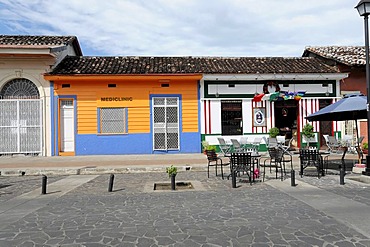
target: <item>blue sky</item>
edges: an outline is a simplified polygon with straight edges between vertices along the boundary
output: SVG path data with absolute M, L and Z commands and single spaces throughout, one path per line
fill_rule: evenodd
M 216 0 L 212 1 L 204 0 L 77 0 L 70 1 L 53 0 L 0 0 L 0 34 L 43 35 L 74 35 L 78 37 L 84 55 L 91 56 L 210 56 L 301 56 L 306 46 L 349 45 L 364 45 L 363 19 L 354 8 L 360 0 Z

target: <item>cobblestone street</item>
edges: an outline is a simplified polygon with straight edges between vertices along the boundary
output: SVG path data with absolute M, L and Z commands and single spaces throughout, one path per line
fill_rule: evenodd
M 356 229 L 329 215 L 309 205 L 270 185 L 270 181 L 278 182 L 283 186 L 287 184 L 273 179 L 263 183 L 258 181 L 252 185 L 238 182 L 238 188 L 232 189 L 230 180 L 212 176 L 208 179 L 206 172 L 179 172 L 177 181 L 200 181 L 203 188 L 186 191 L 174 191 L 155 192 L 146 188 L 153 188 L 154 182 L 169 181 L 166 173 L 115 174 L 113 193 L 108 191 L 109 174 L 96 176 L 65 194 L 58 196 L 59 190 L 48 190 L 47 195 L 42 195 L 29 201 L 49 198 L 44 205 L 15 221 L 0 227 L 0 246 L 301 246 L 370 246 L 370 235 L 366 236 Z M 311 176 L 296 179 L 298 189 L 302 183 L 315 186 L 334 195 L 356 201 L 370 208 L 370 193 L 368 184 L 353 182 L 347 179 L 346 185 L 339 185 L 339 177 L 334 174 L 319 178 Z M 36 190 L 40 194 L 41 177 L 0 177 L 0 206 L 9 201 L 16 202 L 20 194 Z M 50 176 L 48 182 L 62 181 L 69 176 Z M 348 207 L 348 211 L 357 209 Z M 357 212 L 361 215 L 369 212 Z M 1 210 L 2 215 L 8 213 Z

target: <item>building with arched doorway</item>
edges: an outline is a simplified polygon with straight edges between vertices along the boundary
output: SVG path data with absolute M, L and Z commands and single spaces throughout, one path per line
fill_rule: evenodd
M 0 155 L 17 154 L 50 155 L 50 82 L 44 79 L 43 74 L 53 69 L 65 56 L 70 55 L 81 56 L 82 52 L 76 36 L 24 36 L 0 35 L 0 141 Z

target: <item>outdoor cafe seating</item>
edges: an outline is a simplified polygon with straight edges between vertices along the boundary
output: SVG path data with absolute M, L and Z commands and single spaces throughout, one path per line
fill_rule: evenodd
M 228 178 L 234 174 L 239 176 L 244 175 L 246 175 L 250 184 L 252 184 L 253 180 L 254 165 L 255 163 L 254 157 L 252 157 L 252 153 L 250 152 L 246 152 L 248 153 L 231 153 L 230 160 L 230 174 Z
M 217 177 L 217 169 L 219 165 L 221 171 L 221 175 L 222 179 L 224 179 L 224 175 L 223 168 L 224 166 L 228 166 L 230 164 L 228 163 L 223 163 L 222 159 L 219 157 L 218 156 L 216 152 L 212 150 L 207 150 L 206 152 L 208 164 L 207 169 L 207 174 L 209 179 L 209 173 L 210 167 L 214 166 L 215 168 L 215 173 Z
M 230 139 L 230 140 L 232 143 L 232 148 L 233 152 L 243 152 L 244 148 L 243 147 L 237 139 Z
M 315 168 L 317 172 L 318 178 L 325 175 L 325 166 L 327 167 L 328 156 L 327 155 L 324 159 L 323 157 L 319 150 L 315 149 L 310 149 L 304 148 L 299 150 L 300 166 L 300 171 L 299 173 L 302 178 L 304 174 L 304 170 L 310 167 L 314 167 Z
M 223 139 L 225 138 L 220 137 L 218 138 L 217 138 L 219 143 L 219 147 L 222 155 L 225 156 L 229 155 L 231 153 L 233 146 L 231 144 L 225 143 L 227 142 Z
M 260 167 L 263 168 L 263 177 L 262 181 L 266 180 L 265 179 L 266 172 L 266 168 L 269 168 L 271 174 L 273 167 L 275 170 L 275 174 L 276 179 L 278 178 L 278 174 L 280 171 L 280 177 L 282 181 L 286 173 L 285 166 L 286 161 L 287 162 L 292 162 L 291 156 L 287 161 L 285 158 L 283 149 L 280 148 L 276 146 L 274 147 L 268 147 L 268 151 L 269 157 L 265 159 L 263 163 L 260 164 Z

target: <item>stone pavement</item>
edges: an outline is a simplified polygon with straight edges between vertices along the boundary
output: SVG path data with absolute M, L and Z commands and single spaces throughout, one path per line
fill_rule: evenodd
M 166 156 L 160 157 L 140 157 L 89 157 L 81 158 L 58 157 L 54 159 L 39 157 L 26 157 L 0 158 L 0 167 L 14 164 L 13 171 L 19 169 L 29 173 L 38 169 L 42 171 L 48 165 L 58 171 L 48 176 L 47 195 L 41 195 L 41 176 L 0 176 L 0 246 L 370 246 L 370 184 L 356 181 L 361 176 L 353 174 L 347 174 L 345 185 L 339 185 L 339 176 L 335 172 L 319 179 L 308 174 L 302 178 L 296 175 L 296 186 L 292 188 L 289 176 L 283 181 L 274 179 L 274 174 L 270 174 L 265 182 L 258 181 L 252 185 L 238 181 L 238 188 L 231 188 L 231 181 L 220 177 L 215 177 L 213 168 L 209 179 L 204 169 L 206 164 L 204 156 L 197 155 L 187 156 L 176 155 L 176 159 Z M 194 181 L 195 188 L 191 190 L 165 191 L 153 191 L 154 183 L 170 181 L 163 167 L 171 164 L 181 166 L 176 181 Z M 72 169 L 82 169 L 87 166 L 103 169 L 101 174 L 97 171 L 89 175 L 71 175 L 62 173 L 64 163 Z M 119 169 L 115 175 L 113 192 L 107 192 L 110 175 L 106 173 Z M 145 160 L 156 168 L 146 168 Z

